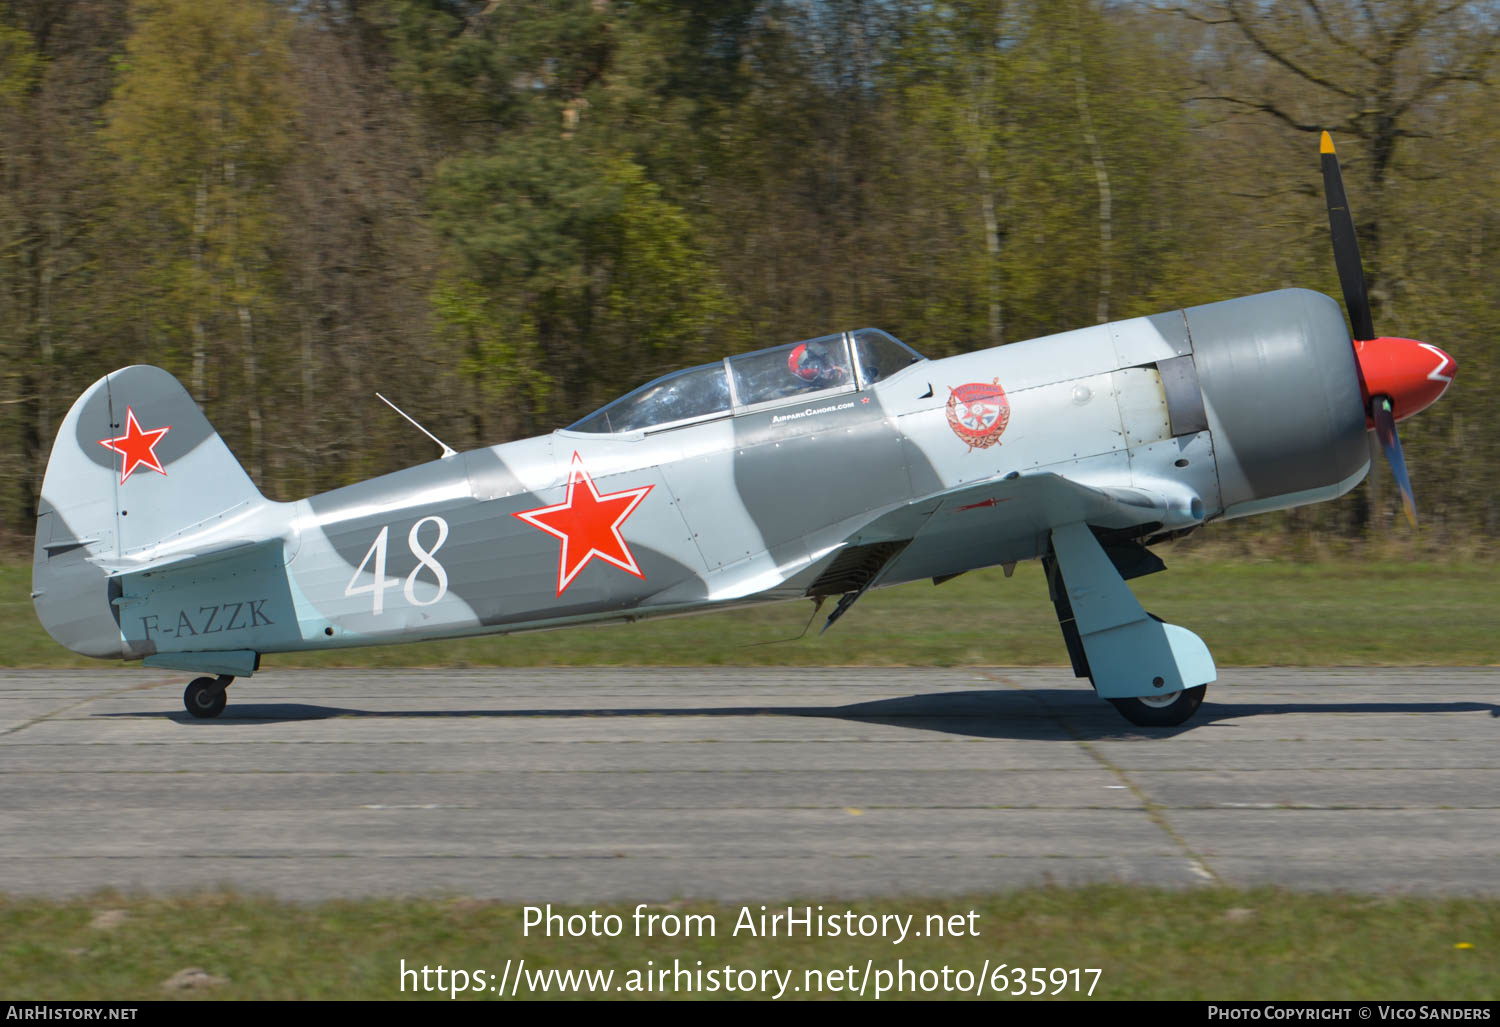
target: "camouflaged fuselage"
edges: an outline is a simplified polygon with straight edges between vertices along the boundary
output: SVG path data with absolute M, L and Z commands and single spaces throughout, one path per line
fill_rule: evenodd
M 43 489 L 35 561 L 35 603 L 43 624 L 63 644 L 94 657 L 140 658 L 165 666 L 246 673 L 245 655 L 534 629 L 722 608 L 731 604 L 842 594 L 1047 555 L 1053 530 L 1070 523 L 1135 537 L 1337 496 L 1357 483 L 1369 467 L 1358 382 L 1342 316 L 1327 296 L 1290 290 L 1094 327 L 940 360 L 918 360 L 885 377 L 733 408 L 690 423 L 612 433 L 568 430 L 455 455 L 299 501 L 281 504 L 262 499 L 175 379 L 151 367 L 118 370 L 85 392 L 62 427 Z M 155 443 L 137 435 L 171 426 Z

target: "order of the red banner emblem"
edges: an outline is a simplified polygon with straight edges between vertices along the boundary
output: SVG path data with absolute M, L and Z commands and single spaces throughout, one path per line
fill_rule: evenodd
M 970 383 L 951 388 L 947 406 L 947 420 L 955 435 L 973 449 L 982 449 L 995 445 L 1006 428 L 1010 418 L 1010 407 L 1004 391 L 995 379 L 992 383 Z

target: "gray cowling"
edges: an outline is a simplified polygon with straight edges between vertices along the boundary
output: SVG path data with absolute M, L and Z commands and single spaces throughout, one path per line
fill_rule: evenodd
M 1341 310 L 1333 299 L 1311 290 L 1289 289 L 1189 308 L 1185 312 L 1214 446 L 1225 515 L 1232 516 L 1333 497 L 1353 487 L 1369 467 L 1364 410 L 1356 360 Z

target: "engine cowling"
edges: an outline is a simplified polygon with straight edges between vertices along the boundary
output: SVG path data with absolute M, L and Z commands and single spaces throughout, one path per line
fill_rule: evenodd
M 1290 289 L 1192 307 L 1184 311 L 1215 453 L 1225 518 L 1331 499 L 1350 490 L 1369 472 L 1370 452 L 1366 436 L 1366 410 L 1358 367 L 1340 306 L 1330 297 L 1310 290 Z

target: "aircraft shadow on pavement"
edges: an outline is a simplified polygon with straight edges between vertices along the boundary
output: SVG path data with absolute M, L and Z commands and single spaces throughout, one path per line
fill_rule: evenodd
M 1500 718 L 1500 705 L 1470 701 L 1217 703 L 1207 699 L 1187 725 L 1167 730 L 1134 728 L 1088 690 L 1048 689 L 1011 690 L 1006 689 L 921 694 L 835 706 L 745 705 L 741 706 L 386 710 L 372 710 L 294 703 L 233 703 L 215 720 L 197 720 L 183 711 L 102 713 L 99 717 L 164 718 L 183 724 L 232 727 L 342 718 L 408 719 L 475 718 L 534 718 L 731 717 L 762 716 L 840 719 L 984 738 L 1075 740 L 1126 736 L 1169 737 L 1209 724 L 1250 717 L 1307 714 L 1359 714 L 1488 712 L 1492 718 Z

